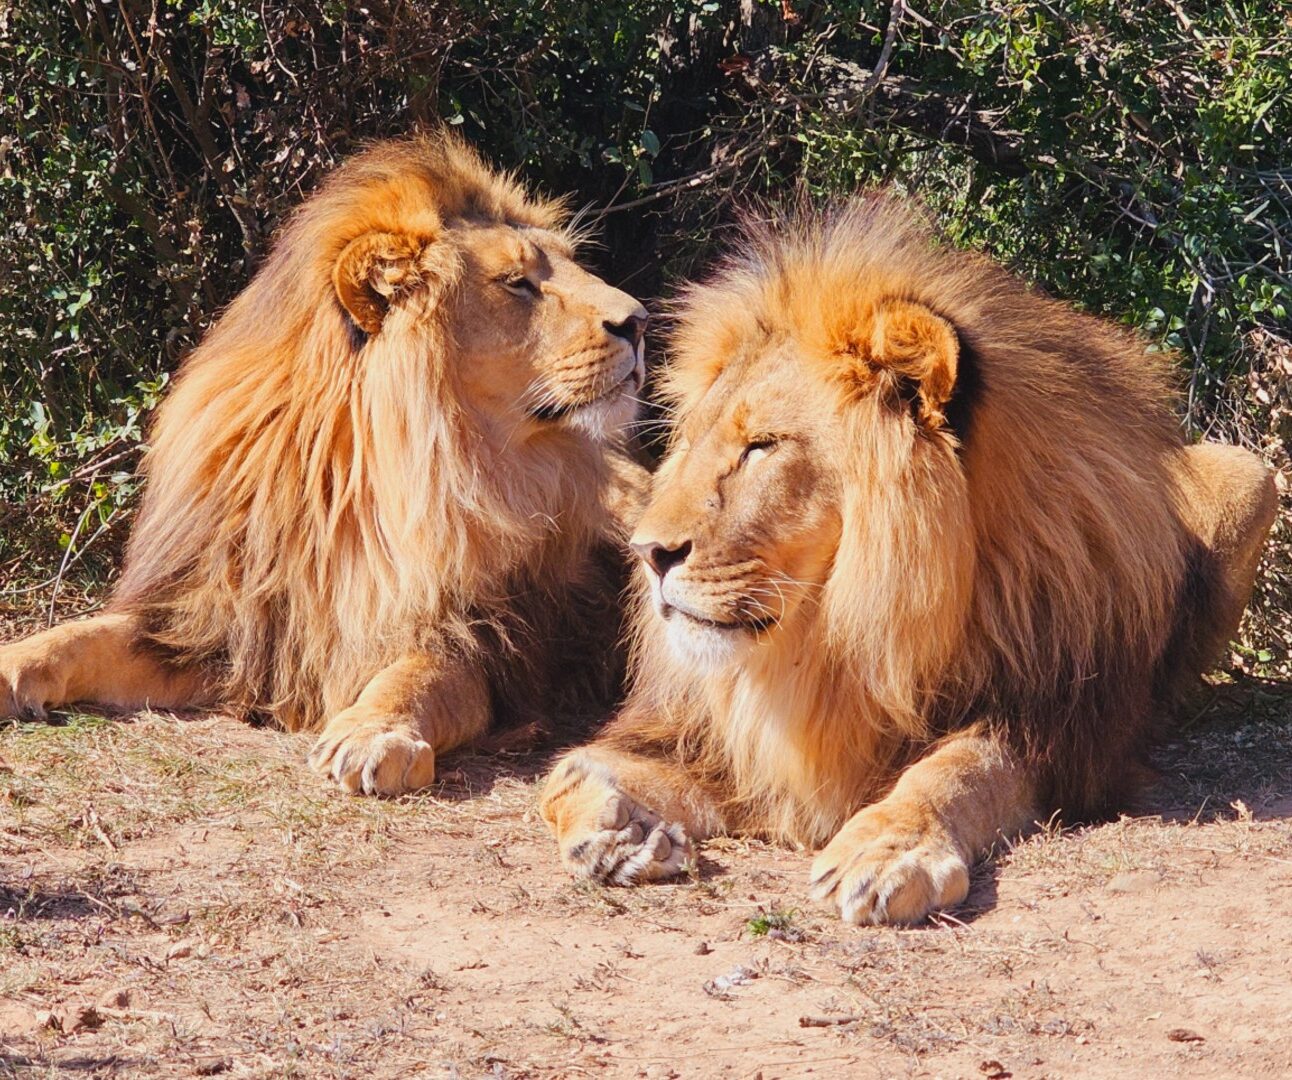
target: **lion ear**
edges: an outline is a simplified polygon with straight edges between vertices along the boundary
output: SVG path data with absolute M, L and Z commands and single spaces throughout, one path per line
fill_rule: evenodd
M 339 301 L 357 325 L 368 335 L 374 335 L 380 330 L 393 296 L 398 292 L 419 283 L 421 279 L 420 258 L 424 244 L 410 236 L 387 232 L 369 232 L 349 242 L 338 257 L 333 269 L 333 282 Z
M 952 324 L 921 304 L 893 299 L 880 305 L 876 312 L 870 342 L 870 357 L 873 365 L 893 372 L 915 386 L 917 419 L 932 426 L 945 423 L 944 408 L 951 399 L 956 383 L 960 347 L 958 337 Z

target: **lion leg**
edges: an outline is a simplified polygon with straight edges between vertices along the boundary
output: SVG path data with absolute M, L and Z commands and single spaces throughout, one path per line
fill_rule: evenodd
M 979 728 L 944 739 L 930 753 L 905 770 L 887 797 L 853 815 L 814 861 L 810 889 L 815 900 L 833 900 L 846 922 L 915 924 L 933 911 L 958 905 L 968 895 L 970 867 L 1002 832 L 1007 835 L 1024 829 L 1035 817 L 1035 786 L 1020 762 L 1000 741 Z
M 171 708 L 209 704 L 209 694 L 200 670 L 168 664 L 149 652 L 132 615 L 106 614 L 64 624 L 0 648 L 0 716 L 44 717 L 48 709 L 79 701 L 126 711 L 144 707 Z
M 1213 569 L 1220 574 L 1224 587 L 1216 610 L 1192 613 L 1205 626 L 1205 656 L 1214 659 L 1234 636 L 1251 595 L 1262 550 L 1278 511 L 1278 497 L 1271 471 L 1254 454 L 1235 446 L 1205 443 L 1185 448 L 1176 477 L 1182 497 L 1181 515 L 1211 556 Z
M 349 793 L 392 796 L 426 787 L 434 781 L 436 755 L 461 746 L 485 731 L 491 718 L 490 693 L 483 671 L 465 660 L 420 653 L 402 659 L 379 672 L 363 690 L 355 704 L 330 719 L 309 755 L 309 765 L 322 774 L 329 775 Z
M 697 778 L 669 762 L 594 745 L 567 753 L 550 773 L 541 796 L 540 811 L 556 837 L 563 865 L 575 876 L 624 886 L 679 874 L 693 858 L 692 841 L 723 831 L 723 822 L 714 797 Z

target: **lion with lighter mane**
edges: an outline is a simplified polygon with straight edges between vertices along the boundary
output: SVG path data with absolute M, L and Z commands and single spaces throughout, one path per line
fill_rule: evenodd
M 548 781 L 541 806 L 567 866 L 578 875 L 625 884 L 670 876 L 688 864 L 696 838 L 742 833 L 817 849 L 810 889 L 852 922 L 912 922 L 967 897 L 970 866 L 996 841 L 1058 811 L 1071 820 L 1107 812 L 1127 792 L 1154 722 L 1231 636 L 1249 596 L 1260 551 L 1276 509 L 1271 474 L 1256 458 L 1232 446 L 1183 446 L 1163 362 L 1131 334 L 1034 293 L 987 259 L 938 247 L 909 210 L 892 198 L 874 197 L 758 229 L 712 279 L 684 296 L 663 391 L 675 409 L 675 431 L 632 545 L 641 558 L 643 584 L 629 701 L 593 743 L 562 758 Z
M 432 781 L 436 755 L 481 735 L 496 714 L 531 718 L 557 694 L 564 708 L 579 686 L 605 697 L 615 682 L 617 508 L 631 501 L 634 467 L 615 450 L 643 380 L 644 308 L 575 263 L 575 235 L 559 203 L 530 197 L 514 179 L 493 172 L 460 140 L 441 134 L 379 144 L 339 168 L 287 223 L 269 260 L 187 360 L 156 418 L 145 468 L 148 483 L 118 584 L 105 614 L 60 626 L 0 650 L 0 714 L 34 715 L 75 700 L 119 708 L 217 706 L 267 715 L 289 730 L 321 732 L 310 762 L 349 790 L 392 795 Z

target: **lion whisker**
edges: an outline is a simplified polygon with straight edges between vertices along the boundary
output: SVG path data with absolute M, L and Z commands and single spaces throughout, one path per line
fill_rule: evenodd
M 801 579 L 795 578 L 781 571 L 775 571 L 772 579 L 777 580 L 785 584 L 792 585 L 799 588 L 808 589 L 824 590 L 826 587 L 824 583 L 813 582 Z

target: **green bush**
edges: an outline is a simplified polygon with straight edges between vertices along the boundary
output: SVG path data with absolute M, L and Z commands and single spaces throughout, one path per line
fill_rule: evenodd
M 439 121 L 458 126 L 499 162 L 590 209 L 602 229 L 601 269 L 646 298 L 667 294 L 675 278 L 700 268 L 740 205 L 804 191 L 821 196 L 885 182 L 923 197 L 954 241 L 984 248 L 1057 295 L 1131 323 L 1181 353 L 1194 429 L 1239 423 L 1257 407 L 1242 396 L 1249 333 L 1286 343 L 1292 299 L 1292 22 L 1282 5 L 1236 0 L 943 2 L 914 10 L 903 3 L 708 0 L 524 0 L 292 2 L 33 0 L 0 8 L 0 333 L 0 499 L 0 568 L 17 549 L 55 564 L 72 540 L 107 534 L 129 514 L 137 446 L 168 375 L 261 259 L 274 224 L 341 157 L 365 139 Z

